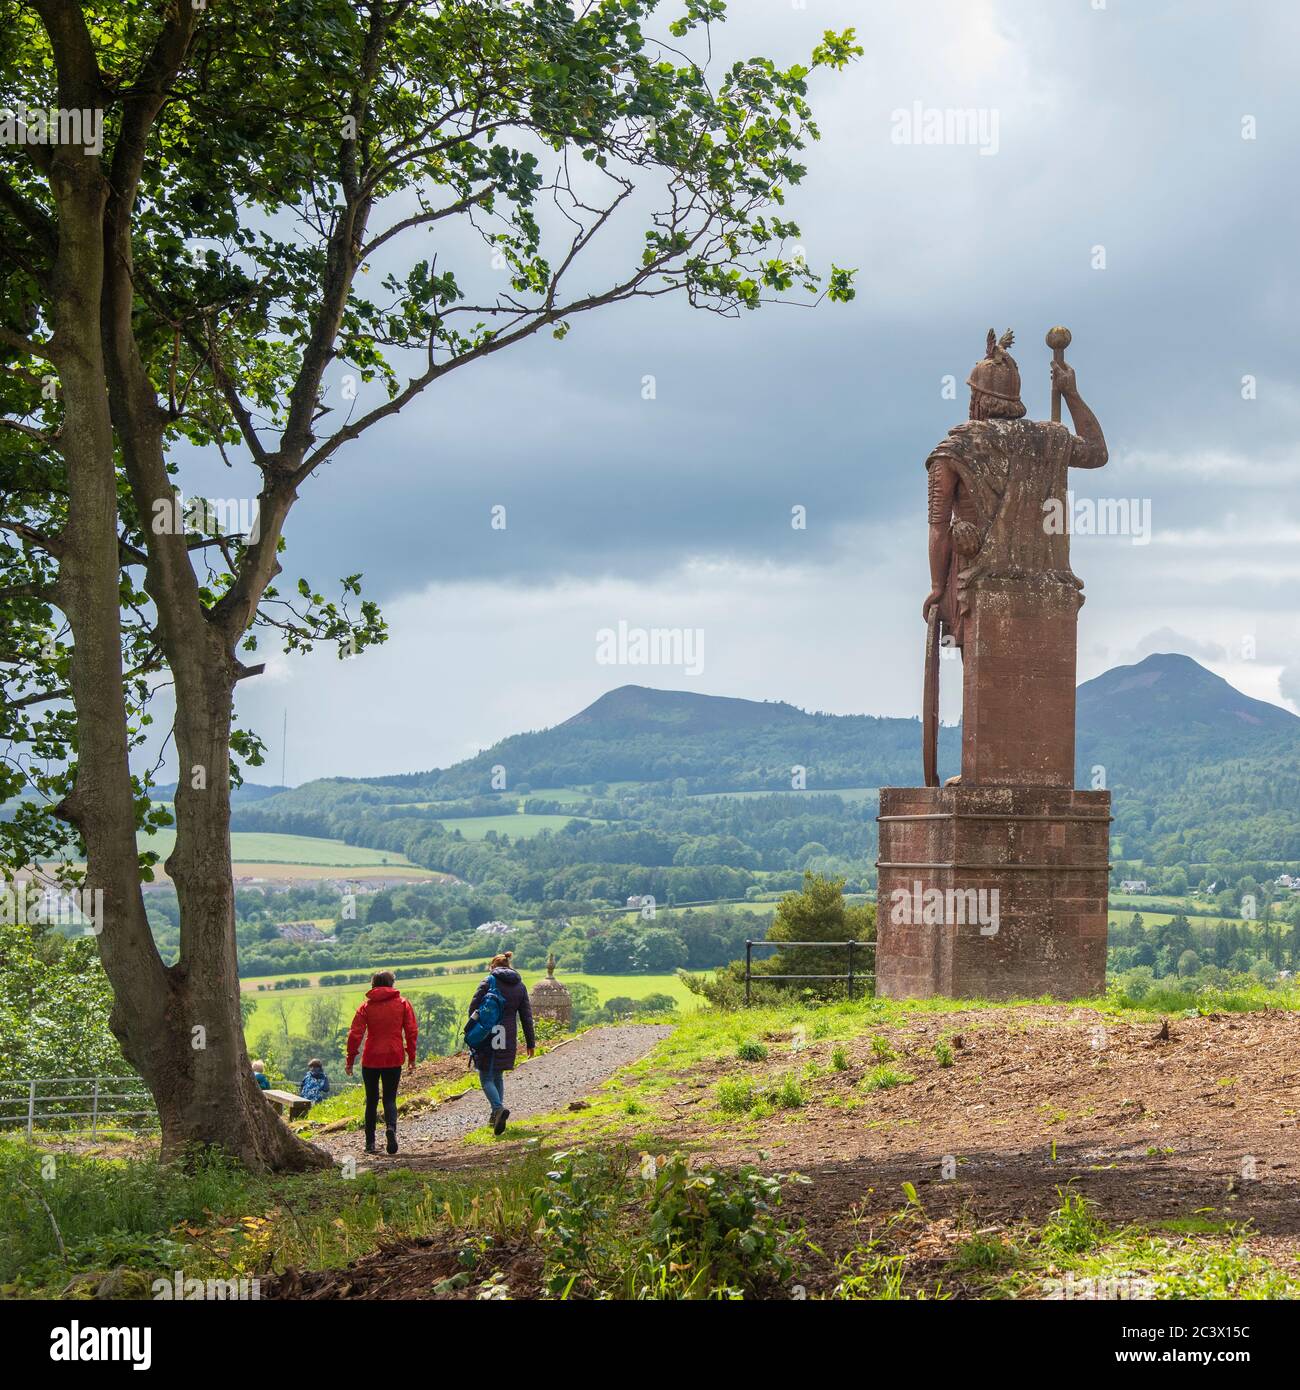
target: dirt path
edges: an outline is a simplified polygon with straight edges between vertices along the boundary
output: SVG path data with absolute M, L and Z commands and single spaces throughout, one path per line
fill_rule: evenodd
M 589 1095 L 619 1069 L 643 1057 L 663 1037 L 673 1031 L 669 1025 L 629 1024 L 592 1029 L 558 1048 L 526 1061 L 505 1076 L 505 1097 L 512 1125 L 529 1117 L 552 1112 Z M 396 1157 L 377 1156 L 384 1164 L 399 1164 L 427 1153 L 432 1147 L 460 1139 L 486 1123 L 489 1105 L 477 1085 L 473 1090 L 399 1123 L 400 1154 Z M 363 1155 L 364 1137 L 358 1130 L 320 1137 L 316 1141 L 339 1157 Z M 378 1132 L 382 1150 L 383 1130 Z

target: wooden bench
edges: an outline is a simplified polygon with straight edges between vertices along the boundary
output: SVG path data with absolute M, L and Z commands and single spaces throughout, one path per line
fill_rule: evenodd
M 287 1107 L 289 1119 L 298 1119 L 307 1115 L 313 1103 L 302 1097 L 285 1091 L 274 1089 L 266 1089 L 263 1094 L 278 1112 L 283 1115 Z

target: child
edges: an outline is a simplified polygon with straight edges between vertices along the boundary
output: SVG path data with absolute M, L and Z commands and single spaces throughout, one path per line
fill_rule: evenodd
M 254 1077 L 260 1089 L 265 1090 L 270 1089 L 270 1083 L 269 1079 L 265 1074 L 265 1062 L 259 1059 L 253 1060 L 251 1064 Z
M 302 1097 L 315 1103 L 325 1099 L 330 1091 L 330 1082 L 323 1069 L 321 1060 L 314 1058 L 309 1062 L 309 1066 L 300 1086 L 300 1093 Z

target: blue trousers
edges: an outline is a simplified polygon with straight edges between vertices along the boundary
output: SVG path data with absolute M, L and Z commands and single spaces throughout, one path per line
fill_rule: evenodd
M 489 1058 L 486 1065 L 477 1067 L 482 1090 L 494 1110 L 502 1107 L 504 1094 L 504 1073 L 497 1058 Z

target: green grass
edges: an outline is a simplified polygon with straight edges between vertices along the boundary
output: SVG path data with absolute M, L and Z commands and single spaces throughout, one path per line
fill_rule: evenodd
M 256 832 L 233 832 L 231 836 L 231 855 L 233 863 L 302 864 L 333 868 L 388 866 L 414 867 L 403 854 L 347 845 L 337 840 L 288 834 Z M 152 835 L 140 834 L 138 838 L 139 849 L 153 851 L 164 859 L 171 853 L 175 837 L 174 828 L 168 827 Z
M 802 795 L 806 796 L 825 795 L 837 796 L 848 802 L 853 802 L 874 799 L 878 796 L 878 788 L 834 788 L 813 786 L 797 791 L 787 788 L 713 792 L 691 794 L 688 799 L 704 800 L 709 798 L 748 799 L 776 795 Z
M 390 958 L 378 964 L 355 965 L 343 964 L 271 975 L 241 975 L 241 984 L 245 992 L 256 991 L 256 986 L 273 984 L 277 981 L 292 979 L 316 979 L 323 975 L 347 974 L 370 975 L 381 969 L 391 969 L 400 974 L 425 976 L 440 965 L 450 970 L 460 970 L 469 966 L 486 968 L 486 963 L 493 953 L 493 949 L 485 945 L 470 954 L 445 958 L 438 956 L 436 950 L 415 953 L 438 957 L 430 962 L 420 962 L 404 965 Z M 333 926 L 331 919 L 316 919 L 318 926 Z
M 256 1006 L 244 1031 L 250 1044 L 266 1030 L 279 1031 L 278 1010 L 281 1003 L 285 1006 L 291 1031 L 304 1025 L 309 1001 L 323 997 L 340 999 L 347 1018 L 364 1000 L 366 985 L 356 984 L 310 989 L 256 992 L 244 997 L 254 999 Z M 687 990 L 676 975 L 606 975 L 566 974 L 561 978 L 568 984 L 585 983 L 596 989 L 601 1003 L 618 996 L 640 999 L 655 993 L 667 994 L 676 1000 L 678 1011 L 695 1010 L 701 1001 Z M 413 991 L 439 993 L 463 1006 L 467 1005 L 483 976 L 475 972 L 452 976 L 429 974 L 426 967 L 414 966 L 409 971 L 395 970 L 399 988 L 408 993 Z M 521 971 L 526 985 L 533 986 L 545 975 L 544 969 Z M 360 967 L 337 967 L 340 973 L 351 973 Z
M 42 1155 L 23 1143 L 0 1141 L 0 1295 L 57 1296 L 74 1275 L 128 1267 L 128 1296 L 149 1298 L 151 1281 L 182 1269 L 188 1279 L 262 1277 L 290 1266 L 315 1270 L 349 1263 L 386 1241 L 418 1235 L 522 1237 L 531 1222 L 530 1196 L 544 1180 L 546 1162 L 541 1154 L 523 1154 L 504 1173 L 418 1174 L 400 1167 L 343 1180 L 338 1171 L 275 1177 L 253 1175 L 218 1157 L 205 1158 L 188 1171 L 151 1160 L 112 1160 L 59 1155 L 51 1176 L 41 1176 Z
M 493 816 L 439 819 L 449 834 L 459 829 L 464 839 L 472 841 L 482 840 L 490 830 L 509 836 L 512 841 L 533 836 L 544 830 L 560 831 L 573 817 L 562 814 L 546 814 L 517 813 Z M 597 825 L 603 825 L 604 821 L 592 821 Z

